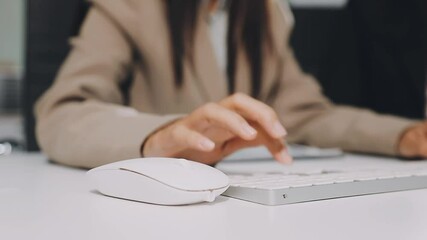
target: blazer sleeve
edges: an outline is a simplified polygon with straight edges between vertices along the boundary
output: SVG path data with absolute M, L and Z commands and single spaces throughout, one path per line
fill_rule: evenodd
M 287 141 L 323 147 L 338 147 L 347 151 L 392 155 L 398 155 L 397 146 L 403 131 L 417 122 L 411 120 L 389 115 L 382 115 L 366 109 L 336 105 L 323 95 L 321 87 L 313 77 L 304 73 L 299 66 L 289 45 L 288 40 L 293 24 L 286 15 L 291 14 L 287 6 L 279 6 L 279 14 L 276 14 L 274 29 L 275 33 L 282 41 L 281 47 L 282 57 L 279 62 L 280 76 L 277 86 L 277 91 L 272 106 L 278 113 L 289 133 Z
M 179 117 L 174 115 L 161 116 L 142 113 L 125 106 L 122 94 L 120 90 L 120 85 L 128 72 L 132 63 L 132 50 L 131 45 L 123 32 L 114 20 L 105 12 L 95 5 L 90 11 L 82 27 L 79 37 L 72 39 L 72 50 L 62 67 L 53 85 L 36 104 L 35 113 L 37 121 L 36 134 L 40 146 L 45 153 L 53 160 L 67 165 L 81 167 L 93 167 L 120 160 L 140 157 L 140 147 L 148 135 L 163 125 Z

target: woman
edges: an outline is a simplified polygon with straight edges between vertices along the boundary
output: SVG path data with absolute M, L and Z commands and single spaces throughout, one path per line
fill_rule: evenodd
M 340 147 L 346 150 L 381 154 L 413 156 L 422 155 L 419 131 L 424 131 L 424 126 L 411 127 L 415 122 L 391 116 L 382 116 L 366 110 L 334 105 L 324 97 L 314 79 L 301 71 L 288 45 L 288 40 L 293 22 L 292 16 L 287 6 L 281 7 L 277 0 L 233 0 L 228 3 L 226 17 L 219 37 L 209 32 L 214 25 L 212 16 L 218 14 L 218 0 L 130 0 L 126 1 L 106 0 L 95 0 L 78 37 L 72 40 L 73 49 L 63 66 L 53 86 L 39 101 L 36 109 L 37 121 L 37 135 L 41 147 L 50 158 L 67 165 L 83 167 L 93 167 L 114 161 L 145 156 L 183 157 L 213 165 L 227 155 L 241 148 L 264 144 L 279 162 L 291 162 L 282 139 L 287 135 L 288 141 L 315 145 L 323 147 Z M 133 78 L 130 87 L 123 91 L 121 87 L 130 72 Z M 287 134 L 282 124 L 288 129 Z

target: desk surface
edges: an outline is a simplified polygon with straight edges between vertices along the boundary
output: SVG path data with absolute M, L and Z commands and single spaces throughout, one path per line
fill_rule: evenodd
M 50 163 L 40 154 L 17 154 L 0 158 L 0 239 L 63 239 L 210 239 L 329 239 L 397 239 L 427 239 L 427 189 L 330 200 L 279 206 L 265 206 L 229 198 L 221 197 L 212 203 L 173 207 L 153 205 L 116 199 L 103 196 L 94 192 L 86 179 L 84 170 L 69 168 Z M 282 166 L 272 161 L 235 162 L 221 163 L 218 167 L 225 171 L 235 171 L 247 172 L 284 169 L 315 168 L 331 164 L 342 167 L 367 166 L 386 161 L 393 165 L 406 163 L 391 159 L 383 159 L 349 155 L 340 159 L 328 160 L 300 160 L 290 167 Z

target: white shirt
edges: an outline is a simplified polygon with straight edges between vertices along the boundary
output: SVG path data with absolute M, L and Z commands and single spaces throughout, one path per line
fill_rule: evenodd
M 216 57 L 218 65 L 223 72 L 226 73 L 227 63 L 227 41 L 228 19 L 228 13 L 226 10 L 226 0 L 219 0 L 218 9 L 211 15 L 209 23 L 210 27 L 210 37 L 211 41 Z M 278 0 L 277 3 L 281 6 L 282 14 L 286 22 L 292 27 L 294 24 L 294 18 L 289 6 L 288 1 L 284 0 Z M 210 1 L 206 1 L 207 4 Z
M 209 23 L 210 37 L 211 43 L 213 47 L 217 61 L 218 65 L 223 72 L 226 73 L 227 61 L 227 43 L 226 38 L 227 40 L 228 20 L 228 12 L 225 10 L 224 5 L 225 1 L 220 1 L 218 9 L 211 15 Z

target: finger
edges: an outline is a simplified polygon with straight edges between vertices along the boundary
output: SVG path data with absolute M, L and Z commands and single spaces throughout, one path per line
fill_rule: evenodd
M 247 141 L 240 138 L 233 138 L 224 143 L 223 149 L 222 149 L 224 156 L 226 156 L 235 152 L 241 149 L 263 145 L 259 138 L 254 139 L 256 140 Z
M 293 162 L 292 158 L 289 154 L 287 148 L 282 139 L 277 139 L 273 138 L 267 134 L 265 132 L 264 134 L 260 134 L 261 141 L 262 141 L 274 158 L 278 161 L 282 163 L 289 164 Z
M 221 101 L 220 104 L 237 112 L 247 119 L 249 119 L 258 123 L 266 130 L 271 137 L 276 138 L 280 138 L 284 137 L 287 133 L 285 129 L 280 122 L 277 115 L 273 109 L 267 105 L 246 95 L 237 93 L 232 96 Z
M 261 145 L 265 145 L 274 158 L 278 161 L 282 163 L 286 163 L 288 164 L 292 162 L 292 158 L 288 153 L 286 146 L 281 140 L 272 138 L 265 133 L 263 134 L 259 134 L 255 140 L 250 141 L 246 141 L 241 139 L 235 138 L 230 140 L 225 143 L 223 151 L 226 156 L 240 149 L 244 148 L 257 146 Z
M 188 149 L 192 149 L 207 152 L 212 151 L 215 147 L 215 143 L 211 140 L 205 136 L 196 131 L 192 130 L 188 128 L 184 125 L 179 125 L 172 129 L 170 135 L 170 141 L 174 143 L 173 146 L 168 149 L 168 154 L 174 154 L 181 151 Z
M 236 113 L 219 105 L 214 103 L 210 103 L 195 111 L 195 113 L 191 115 L 190 122 L 191 125 L 199 125 L 201 121 L 208 123 L 207 126 L 212 124 L 228 131 L 246 140 L 251 140 L 255 138 L 258 132 L 252 127 L 249 124 L 243 117 Z
M 238 137 L 237 135 L 233 133 L 228 130 L 221 127 L 216 126 L 212 126 L 200 132 L 205 136 L 209 138 L 216 143 L 222 143 L 233 138 Z

